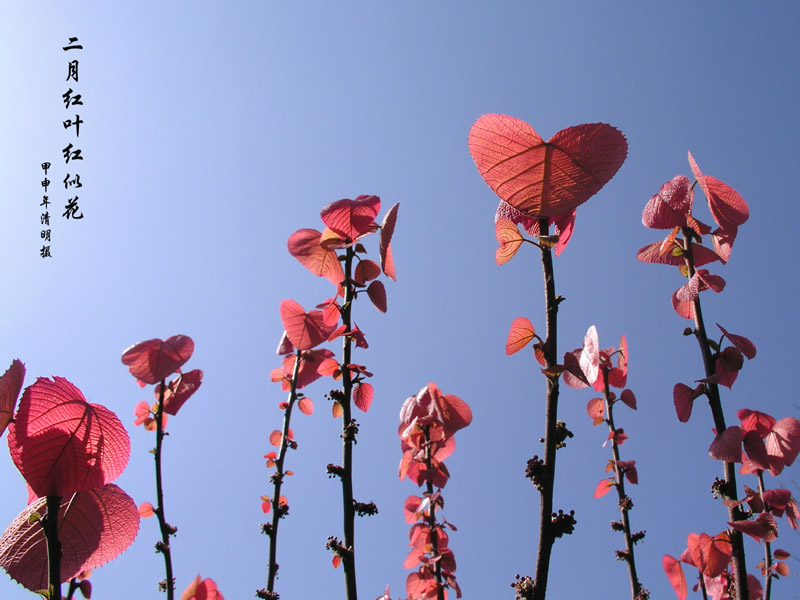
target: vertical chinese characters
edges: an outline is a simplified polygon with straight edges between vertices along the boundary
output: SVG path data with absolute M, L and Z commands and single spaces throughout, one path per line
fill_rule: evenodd
M 80 126 L 83 122 L 77 108 L 75 113 L 74 118 L 70 117 L 63 121 L 63 128 L 68 131 L 72 128 L 75 135 L 75 143 L 70 142 L 61 150 L 68 169 L 76 169 L 76 161 L 83 160 L 81 148 L 77 147 L 80 131 Z M 82 219 L 84 215 L 78 204 L 79 197 L 75 190 L 81 187 L 80 174 L 66 172 L 63 183 L 68 195 L 74 193 L 73 197 L 67 198 L 62 215 L 65 219 Z M 71 86 L 73 81 L 77 88 L 79 80 L 79 62 L 76 58 L 67 62 L 67 80 L 68 89 L 62 96 L 66 108 L 69 112 L 72 107 L 83 106 L 81 94 L 75 92 Z M 77 43 L 78 37 L 70 37 L 68 45 L 61 48 L 66 52 L 71 51 L 82 50 L 83 46 Z

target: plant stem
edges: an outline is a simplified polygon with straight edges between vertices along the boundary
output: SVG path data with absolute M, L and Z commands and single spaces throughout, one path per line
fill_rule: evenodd
M 165 563 L 166 577 L 165 582 L 166 586 L 167 600 L 174 600 L 174 581 L 171 557 L 170 538 L 173 529 L 167 522 L 165 517 L 161 462 L 162 456 L 162 444 L 165 433 L 163 427 L 163 411 L 166 382 L 161 380 L 158 402 L 158 409 L 155 416 L 156 426 L 156 446 L 154 454 L 155 460 L 156 490 L 158 507 L 155 512 L 158 519 L 161 533 L 161 543 L 156 545 L 157 549 L 163 554 Z
M 545 600 L 551 553 L 556 536 L 552 526 L 554 482 L 555 478 L 557 434 L 557 410 L 559 391 L 559 377 L 549 374 L 546 378 L 546 396 L 544 473 L 542 477 L 539 531 L 539 543 L 535 576 L 534 600 Z M 546 338 L 543 350 L 547 369 L 552 369 L 558 363 L 557 352 L 557 316 L 559 300 L 556 296 L 551 249 L 544 244 L 540 244 L 542 260 L 545 294 L 546 318 Z M 539 218 L 540 235 L 549 234 L 549 218 Z
M 437 558 L 439 554 L 438 539 L 438 530 L 436 526 L 435 503 L 432 499 L 434 492 L 434 485 L 429 479 L 426 483 L 426 490 L 429 501 L 429 510 L 426 518 L 429 528 L 432 552 L 433 556 Z M 434 573 L 437 583 L 437 600 L 445 600 L 445 592 L 442 580 L 442 573 L 441 560 L 435 561 Z M 431 442 L 430 437 L 430 425 L 425 425 L 424 430 L 426 448 L 425 453 L 425 463 L 429 473 L 432 469 Z
M 60 496 L 46 496 L 46 505 L 47 509 L 45 517 L 41 520 L 44 531 L 47 545 L 48 559 L 48 571 L 49 585 L 51 589 L 50 600 L 62 600 L 61 585 L 61 564 L 62 550 L 58 532 L 58 517 L 60 509 L 61 500 Z
M 622 518 L 623 530 L 629 575 L 631 586 L 632 599 L 635 600 L 642 590 L 642 586 L 638 578 L 635 564 L 634 543 L 632 539 L 629 515 L 630 501 L 625 492 L 624 475 L 619 466 L 620 456 L 619 449 L 615 435 L 616 430 L 613 418 L 613 402 L 609 402 L 610 390 L 608 378 L 608 367 L 600 367 L 603 378 L 605 407 L 607 416 L 606 420 L 612 439 L 612 453 L 614 461 L 615 479 L 615 486 L 618 493 L 620 514 Z
M 274 592 L 274 584 L 279 566 L 276 561 L 277 555 L 277 536 L 280 519 L 283 515 L 283 511 L 280 505 L 280 496 L 281 488 L 285 474 L 284 467 L 285 456 L 288 448 L 288 435 L 292 409 L 297 398 L 296 387 L 298 374 L 301 361 L 301 351 L 297 349 L 292 378 L 288 404 L 285 410 L 282 433 L 282 439 L 279 454 L 275 462 L 276 470 L 271 478 L 274 484 L 274 490 L 272 502 L 273 513 L 270 534 L 269 563 L 267 591 Z
M 771 593 L 771 583 L 773 578 L 772 567 L 772 554 L 770 542 L 764 540 L 763 542 L 765 555 L 764 560 L 764 567 L 765 579 L 762 594 L 762 600 L 769 600 Z M 759 492 L 762 498 L 766 490 L 763 477 L 763 471 L 759 470 L 757 473 L 759 484 Z M 767 510 L 766 506 L 764 510 Z
M 342 384 L 343 388 L 342 411 L 342 437 L 343 441 L 342 458 L 343 464 L 342 485 L 344 545 L 346 549 L 342 561 L 345 578 L 346 600 L 357 600 L 357 585 L 355 563 L 354 527 L 355 515 L 353 491 L 353 471 L 352 456 L 356 430 L 352 418 L 351 403 L 353 383 L 350 369 L 351 359 L 351 336 L 343 335 Z M 345 296 L 341 314 L 346 333 L 352 331 L 352 305 L 354 298 L 352 278 L 352 264 L 355 253 L 352 245 L 346 249 L 344 265 L 344 280 Z
M 742 533 L 733 529 L 730 533 L 732 549 L 732 563 L 737 598 L 749 599 L 745 555 Z M 695 327 L 694 333 L 699 345 L 703 361 L 706 379 L 716 374 L 714 360 L 705 328 L 699 296 L 693 302 Z M 706 383 L 705 388 L 718 436 L 725 431 L 726 425 L 718 385 L 714 383 Z M 738 495 L 734 463 L 723 462 L 725 484 L 722 496 L 726 500 L 737 501 Z M 694 264 L 691 240 L 694 233 L 689 227 L 682 227 L 684 256 L 687 269 L 687 277 L 690 281 L 696 272 Z M 745 519 L 738 506 L 728 504 L 729 521 L 737 521 Z

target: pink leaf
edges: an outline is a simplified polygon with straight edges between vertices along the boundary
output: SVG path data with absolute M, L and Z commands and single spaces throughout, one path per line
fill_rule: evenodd
M 147 518 L 151 517 L 155 515 L 155 510 L 153 506 L 150 502 L 143 502 L 138 508 L 138 512 L 141 518 Z
M 665 554 L 662 559 L 662 566 L 679 600 L 685 600 L 688 594 L 687 586 L 682 567 L 679 561 L 673 557 Z
M 715 374 L 717 383 L 725 386 L 730 389 L 737 378 L 740 371 L 743 365 L 743 360 L 741 352 L 733 346 L 724 349 L 715 360 Z
M 761 470 L 768 470 L 770 467 L 770 462 L 767 450 L 761 436 L 755 431 L 746 431 L 743 435 L 743 448 L 752 465 Z
M 122 490 L 114 484 L 107 484 L 101 487 L 76 493 L 74 497 L 70 494 L 62 500 L 58 517 L 60 542 L 62 547 L 61 578 L 62 583 L 83 571 L 95 568 L 115 558 L 133 542 L 138 531 L 140 517 L 134 501 Z M 21 513 L 9 526 L 0 538 L 0 564 L 12 577 L 29 590 L 34 591 L 48 588 L 47 547 L 42 525 L 31 516 L 36 512 L 42 515 L 46 514 L 46 498 L 41 498 Z
M 743 437 L 741 428 L 737 426 L 730 426 L 723 433 L 716 436 L 709 449 L 709 454 L 712 458 L 726 462 L 733 463 L 738 463 L 742 462 L 742 441 Z
M 776 420 L 771 416 L 760 411 L 755 411 L 748 409 L 740 409 L 737 413 L 737 418 L 739 418 L 742 424 L 742 428 L 746 431 L 756 431 L 761 438 L 765 438 L 776 424 Z
M 597 485 L 595 489 L 593 497 L 598 498 L 606 495 L 615 484 L 613 480 L 609 479 L 602 479 Z
M 371 282 L 367 289 L 367 293 L 374 306 L 381 312 L 384 313 L 387 311 L 387 301 L 385 288 L 382 282 L 377 280 Z
M 693 406 L 693 402 L 703 391 L 702 384 L 693 390 L 684 384 L 678 382 L 673 389 L 673 397 L 677 415 L 680 422 L 686 422 L 689 420 Z
M 525 317 L 518 317 L 512 322 L 506 344 L 506 354 L 509 355 L 513 354 L 524 348 L 527 344 L 535 338 L 535 330 L 530 320 Z
M 306 397 L 304 397 L 298 400 L 298 407 L 301 412 L 307 415 L 313 414 L 313 404 L 312 400 Z
M 495 226 L 495 233 L 499 246 L 496 251 L 495 260 L 498 265 L 502 265 L 508 262 L 516 254 L 524 240 L 518 229 L 516 224 L 509 219 L 501 218 L 496 221 Z
M 15 406 L 24 381 L 25 371 L 24 365 L 19 359 L 15 359 L 0 379 L 0 436 L 4 432 L 12 418 Z
M 385 214 L 381 228 L 379 248 L 381 259 L 381 264 L 385 275 L 396 282 L 396 274 L 390 244 L 393 235 L 400 203 L 397 203 Z
M 139 380 L 147 384 L 156 384 L 179 370 L 182 365 L 191 357 L 194 349 L 194 342 L 189 336 L 181 335 L 175 335 L 164 341 L 157 339 L 152 339 L 135 344 L 124 351 L 122 355 L 122 363 L 128 366 L 131 374 Z
M 694 311 L 693 302 L 689 300 L 680 300 L 678 296 L 683 294 L 689 283 L 687 283 L 673 293 L 671 300 L 673 308 L 680 317 L 690 320 L 694 318 Z
M 778 534 L 777 529 L 777 525 L 774 517 L 768 513 L 761 513 L 755 521 L 743 521 L 727 522 L 731 527 L 741 532 L 746 534 L 760 542 L 762 541 L 771 542 L 777 539 Z
M 779 420 L 765 439 L 765 444 L 770 455 L 778 459 L 773 466 L 771 471 L 774 475 L 778 475 L 775 471 L 780 472 L 783 466 L 790 466 L 800 453 L 800 423 L 795 417 L 788 417 Z
M 284 299 L 280 305 L 280 313 L 282 322 L 286 332 L 295 347 L 300 350 L 309 350 L 327 340 L 329 335 L 334 331 L 335 327 L 326 324 L 321 311 L 316 310 L 306 313 L 300 304 L 290 299 Z
M 674 266 L 683 266 L 685 262 L 683 255 L 674 255 L 671 251 L 663 252 L 662 243 L 656 242 L 640 249 L 637 254 L 637 259 L 643 262 L 657 264 L 664 264 Z M 695 267 L 699 267 L 712 262 L 719 260 L 719 256 L 713 251 L 699 244 L 693 242 L 691 247 L 694 260 Z
M 364 412 L 368 412 L 373 399 L 373 386 L 368 383 L 358 383 L 353 390 L 353 402 L 358 408 Z
M 708 201 L 710 210 L 715 221 L 724 229 L 738 227 L 749 219 L 749 209 L 746 202 L 736 190 L 716 178 L 702 174 L 690 152 L 689 154 L 689 162 L 695 176 Z
M 605 415 L 605 404 L 603 398 L 594 398 L 588 402 L 586 407 L 587 413 L 593 420 L 593 425 L 598 425 L 604 421 Z
M 661 186 L 659 193 L 653 196 L 648 202 L 642 214 L 642 222 L 645 227 L 657 229 L 669 229 L 686 226 L 687 218 L 691 211 L 693 199 L 693 193 L 691 189 L 691 183 L 685 175 L 679 175 Z
M 321 232 L 313 229 L 301 229 L 291 235 L 288 241 L 288 250 L 298 261 L 315 275 L 324 277 L 337 286 L 344 280 L 344 273 L 342 267 L 337 258 L 335 250 L 321 247 Z
M 203 579 L 198 575 L 187 587 L 181 595 L 179 600 L 225 600 L 218 588 L 217 585 L 211 578 Z
M 321 212 L 321 217 L 326 226 L 343 238 L 351 242 L 366 234 L 370 233 L 377 228 L 374 220 L 380 209 L 380 200 L 377 196 L 361 195 L 354 200 L 346 199 L 339 200 L 324 207 Z
M 279 342 L 276 352 L 276 354 L 281 355 L 285 355 L 293 353 L 295 349 L 293 345 L 286 332 L 284 331 Z
M 743 354 L 749 359 L 753 359 L 756 355 L 756 347 L 749 339 L 743 336 L 732 334 L 730 333 L 717 323 L 718 327 L 729 341 Z
M 124 426 L 113 412 L 98 404 L 88 404 L 80 390 L 64 378 L 55 377 L 53 381 L 41 377 L 23 393 L 15 421 L 9 428 L 9 447 L 13 461 L 37 497 L 52 495 L 63 496 L 101 486 L 112 481 L 121 474 L 127 464 L 130 452 L 130 441 Z
M 194 370 L 181 374 L 168 385 L 164 393 L 164 412 L 171 415 L 176 415 L 185 402 L 195 393 L 202 383 L 203 373 L 199 368 Z M 161 384 L 159 383 L 154 390 L 157 399 L 160 393 Z
M 534 217 L 552 217 L 571 212 L 600 190 L 615 174 L 627 157 L 627 143 L 624 135 L 609 125 L 600 123 L 580 125 L 561 130 L 546 142 L 526 123 L 512 117 L 488 113 L 478 119 L 469 132 L 470 152 L 482 177 L 499 197 L 521 212 Z
M 369 281 L 376 279 L 381 274 L 381 267 L 373 261 L 364 259 L 360 261 L 355 268 L 353 275 L 353 281 L 359 285 L 364 285 Z

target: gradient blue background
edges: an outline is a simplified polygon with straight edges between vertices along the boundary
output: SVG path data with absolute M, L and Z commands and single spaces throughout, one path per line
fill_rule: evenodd
M 711 267 L 729 282 L 723 294 L 704 294 L 706 318 L 755 341 L 759 352 L 724 399 L 729 424 L 741 407 L 799 417 L 794 365 L 798 323 L 798 83 L 800 7 L 794 2 L 434 2 L 8 2 L 0 29 L 3 121 L 0 257 L 4 266 L 0 339 L 2 369 L 17 356 L 27 364 L 28 377 L 63 375 L 80 387 L 90 401 L 106 404 L 129 426 L 133 447 L 130 465 L 118 482 L 137 502 L 153 501 L 152 435 L 132 426 L 134 405 L 153 396 L 138 387 L 120 361 L 121 350 L 140 340 L 183 333 L 194 337 L 197 351 L 186 367 L 205 370 L 204 386 L 168 427 L 165 462 L 168 519 L 180 529 L 173 545 L 178 591 L 198 573 L 216 580 L 227 599 L 248 598 L 266 583 L 267 538 L 259 533 L 261 495 L 270 491 L 264 460 L 269 432 L 280 426 L 282 393 L 269 379 L 280 334 L 279 302 L 290 297 L 308 308 L 330 296 L 330 284 L 313 276 L 286 252 L 286 238 L 298 228 L 321 228 L 318 211 L 330 201 L 370 193 L 401 206 L 393 245 L 399 281 L 387 283 L 389 310 L 385 316 L 359 301 L 354 317 L 371 345 L 354 356 L 374 373 L 375 400 L 362 425 L 356 452 L 356 496 L 377 503 L 381 514 L 357 522 L 357 558 L 361 597 L 373 599 L 390 583 L 393 597 L 405 597 L 407 529 L 401 506 L 418 488 L 398 478 L 398 411 L 403 400 L 431 380 L 472 405 L 474 424 L 458 434 L 443 514 L 460 528 L 450 537 L 465 598 L 513 597 L 512 576 L 534 572 L 538 495 L 522 473 L 542 434 L 544 381 L 528 351 L 506 358 L 503 347 L 510 322 L 523 314 L 544 328 L 541 268 L 529 247 L 503 268 L 494 264 L 494 195 L 476 172 L 465 141 L 471 124 L 485 112 L 507 113 L 529 122 L 546 139 L 562 128 L 586 122 L 608 122 L 627 134 L 630 155 L 616 177 L 579 211 L 574 239 L 556 264 L 561 351 L 577 347 L 593 323 L 605 348 L 627 333 L 631 352 L 629 385 L 639 400 L 639 411 L 619 410 L 616 421 L 631 435 L 621 454 L 638 462 L 640 485 L 630 487 L 633 526 L 648 531 L 636 554 L 642 582 L 655 599 L 674 597 L 660 566 L 663 553 L 680 554 L 691 531 L 721 532 L 727 514 L 707 491 L 722 467 L 706 455 L 712 438 L 710 413 L 701 401 L 688 425 L 676 421 L 671 387 L 702 378 L 699 353 L 668 299 L 682 281 L 676 269 L 636 262 L 635 251 L 663 235 L 641 226 L 641 209 L 665 180 L 690 171 L 685 154 L 690 149 L 703 170 L 735 187 L 750 204 L 751 218 L 741 229 L 729 265 Z M 555 546 L 550 582 L 551 598 L 619 598 L 628 595 L 627 571 L 612 555 L 623 539 L 607 526 L 618 515 L 613 497 L 591 498 L 609 456 L 603 428 L 593 428 L 584 410 L 592 392 L 563 390 L 560 414 L 576 435 L 559 454 L 556 507 L 576 510 L 577 530 Z M 341 535 L 339 486 L 324 475 L 326 463 L 340 461 L 339 422 L 331 419 L 323 381 L 308 388 L 318 410 L 293 422 L 300 449 L 289 456 L 291 515 L 281 523 L 279 592 L 285 599 L 343 596 L 342 572 L 332 570 L 324 539 Z M 62 105 L 69 36 L 79 36 L 81 115 L 81 222 L 53 219 L 52 260 L 39 258 L 40 163 L 47 159 L 64 172 L 59 151 L 73 138 L 60 123 L 71 115 Z M 93 575 L 96 598 L 156 598 L 164 564 L 152 548 L 158 536 L 156 520 L 146 520 L 133 547 Z M 25 484 L 8 458 L 0 461 L 0 522 L 10 522 L 25 506 Z M 792 575 L 777 584 L 773 598 L 798 598 L 798 559 L 791 558 Z M 800 555 L 800 536 L 781 518 L 778 546 Z M 32 596 L 10 580 L 0 581 L 0 596 L 12 600 Z M 747 565 L 754 572 L 762 551 L 750 540 Z M 779 479 L 799 495 L 796 466 Z M 700 197 L 695 214 L 711 222 Z M 366 240 L 374 258 L 377 240 Z

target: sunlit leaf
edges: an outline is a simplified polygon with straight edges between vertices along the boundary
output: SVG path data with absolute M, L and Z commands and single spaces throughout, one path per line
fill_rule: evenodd
M 307 415 L 313 414 L 313 402 L 310 398 L 304 397 L 299 399 L 297 403 L 299 410 L 303 413 Z
M 756 346 L 746 337 L 730 333 L 720 325 L 717 322 L 717 326 L 731 343 L 743 354 L 749 359 L 753 359 L 756 355 Z
M 743 437 L 741 428 L 737 426 L 732 426 L 716 436 L 709 449 L 709 454 L 712 458 L 726 462 L 733 463 L 738 463 L 742 462 L 742 441 Z
M 683 175 L 679 175 L 662 185 L 658 193 L 649 200 L 642 214 L 642 222 L 645 227 L 657 229 L 670 229 L 685 226 L 692 207 L 693 195 L 689 179 Z
M 593 425 L 598 425 L 604 422 L 605 416 L 605 401 L 601 398 L 594 398 L 587 403 L 586 411 L 589 417 L 593 419 Z
M 353 274 L 353 281 L 358 285 L 365 285 L 366 283 L 375 279 L 381 274 L 381 269 L 379 265 L 373 261 L 369 260 L 361 260 L 357 264 Z
M 506 354 L 510 355 L 515 353 L 522 349 L 535 338 L 535 331 L 534 327 L 529 319 L 525 317 L 518 317 L 512 322 L 506 344 Z
M 374 220 L 380 209 L 380 200 L 377 196 L 361 195 L 353 200 L 346 199 L 339 200 L 324 207 L 321 212 L 321 217 L 326 226 L 343 238 L 353 241 L 377 228 Z
M 481 116 L 472 127 L 469 136 L 470 151 L 480 174 L 500 198 L 527 215 L 538 217 L 556 216 L 571 212 L 597 192 L 613 177 L 627 156 L 627 143 L 624 135 L 609 125 L 599 123 L 578 125 L 559 131 L 546 143 L 527 123 L 506 115 L 489 114 Z
M 498 265 L 502 265 L 508 262 L 517 252 L 524 240 L 517 227 L 518 226 L 508 219 L 498 219 L 495 224 L 495 233 L 499 246 L 496 251 L 495 260 Z
M 191 357 L 194 349 L 194 342 L 189 336 L 181 335 L 175 335 L 164 341 L 157 339 L 152 339 L 135 344 L 124 351 L 122 355 L 122 363 L 129 367 L 129 371 L 136 379 L 148 384 L 156 384 L 179 370 L 182 365 Z
M 381 259 L 381 264 L 385 275 L 396 282 L 396 274 L 392 255 L 390 242 L 393 235 L 399 208 L 399 202 L 389 209 L 384 218 L 381 228 L 379 248 Z
M 771 542 L 778 538 L 777 525 L 775 519 L 770 513 L 762 513 L 754 520 L 727 522 L 731 527 L 759 541 Z
M 685 261 L 681 253 L 677 257 L 670 252 L 666 254 L 662 252 L 662 242 L 656 242 L 640 249 L 637 254 L 637 259 L 643 262 L 657 264 L 664 264 L 674 266 L 683 266 Z M 695 267 L 699 267 L 712 262 L 719 260 L 719 256 L 713 251 L 699 244 L 692 243 L 692 251 Z
M 357 384 L 353 390 L 353 403 L 362 411 L 367 412 L 371 405 L 373 398 L 374 390 L 371 384 L 362 382 L 362 383 Z
M 52 495 L 65 496 L 76 492 L 99 487 L 114 480 L 121 474 L 128 462 L 130 451 L 130 441 L 124 426 L 113 412 L 100 405 L 87 403 L 80 390 L 64 378 L 56 377 L 52 379 L 40 378 L 25 390 L 21 399 L 15 420 L 9 427 L 8 441 L 12 459 L 37 497 Z
M 686 600 L 688 592 L 685 576 L 680 561 L 669 555 L 665 554 L 662 558 L 662 566 L 669 581 L 679 600 Z
M 203 371 L 199 369 L 194 370 L 181 374 L 168 385 L 164 393 L 164 412 L 172 415 L 176 415 L 185 402 L 195 393 L 202 383 L 203 375 Z M 158 398 L 160 392 L 161 384 L 159 383 L 155 389 L 155 395 Z
M 24 381 L 25 371 L 25 365 L 18 359 L 14 359 L 7 370 L 0 378 L 0 436 L 4 432 L 12 418 L 15 406 Z
M 95 568 L 115 558 L 133 542 L 138 531 L 140 518 L 136 503 L 114 483 L 68 495 L 62 499 L 58 517 L 61 552 L 61 583 L 67 581 L 83 571 Z M 37 522 L 31 522 L 28 516 L 34 512 L 46 513 L 46 499 L 42 497 L 17 516 L 0 538 L 0 564 L 10 576 L 31 591 L 48 588 L 48 570 L 47 545 L 42 526 Z
M 344 272 L 334 249 L 325 248 L 321 246 L 321 232 L 313 229 L 301 229 L 291 235 L 288 241 L 288 250 L 298 261 L 315 275 L 324 277 L 337 286 L 344 280 Z
M 694 175 L 708 200 L 710 210 L 715 221 L 722 229 L 737 228 L 749 219 L 749 209 L 746 202 L 736 190 L 723 182 L 713 177 L 703 175 L 691 154 L 688 153 L 689 161 Z
M 322 312 L 317 310 L 306 313 L 302 306 L 290 299 L 284 299 L 280 305 L 280 313 L 282 322 L 286 332 L 295 347 L 300 350 L 309 350 L 327 340 L 329 335 L 334 331 L 335 326 L 326 325 Z
M 597 485 L 595 489 L 593 497 L 598 498 L 606 495 L 615 484 L 613 480 L 609 479 L 602 479 Z

